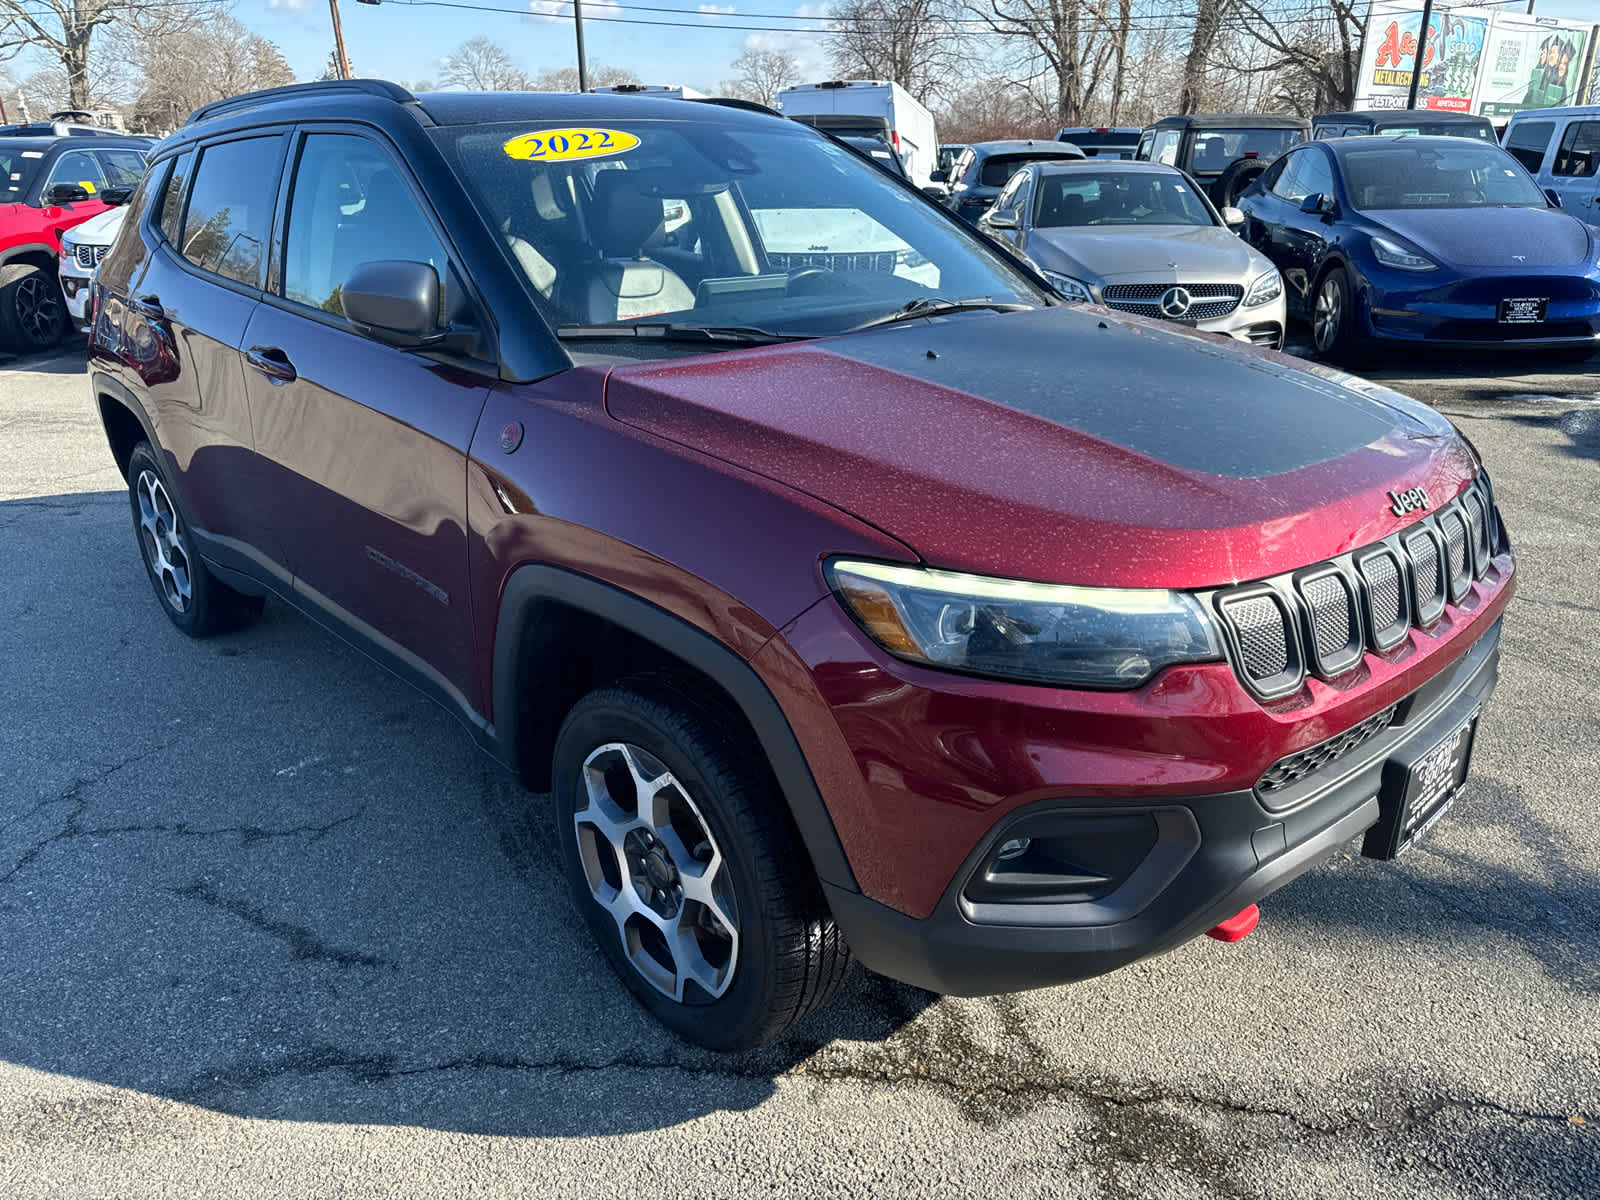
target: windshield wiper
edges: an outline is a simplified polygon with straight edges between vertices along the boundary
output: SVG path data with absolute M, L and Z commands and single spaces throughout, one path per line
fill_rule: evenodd
M 987 311 L 1008 312 L 1028 310 L 1036 306 L 1021 303 L 996 301 L 986 297 L 952 300 L 935 297 L 916 298 L 895 311 L 858 324 L 843 331 L 849 333 L 908 320 L 971 311 Z
M 558 326 L 556 333 L 559 340 L 614 340 L 623 338 L 672 342 L 693 342 L 745 346 L 759 346 L 806 339 L 813 335 L 774 332 L 751 326 L 709 326 L 671 322 L 619 322 L 600 324 L 570 324 Z

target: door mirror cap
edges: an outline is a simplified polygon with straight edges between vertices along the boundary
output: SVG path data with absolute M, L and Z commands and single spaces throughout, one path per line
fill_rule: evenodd
M 132 197 L 134 189 L 130 187 L 113 187 L 100 190 L 99 197 L 107 206 L 119 206 L 127 204 Z
M 353 270 L 339 291 L 345 317 L 359 332 L 385 344 L 404 349 L 420 348 L 443 341 L 444 332 L 439 325 L 440 285 L 437 272 L 430 264 L 401 260 L 380 260 L 362 263 Z
M 1310 214 L 1332 214 L 1334 210 L 1334 202 L 1333 197 L 1319 193 L 1312 193 L 1304 198 L 1300 205 L 1300 211 Z
M 65 182 L 51 185 L 46 193 L 45 198 L 48 203 L 56 205 L 69 204 L 89 200 L 91 194 L 87 189 L 78 184 Z
M 936 202 L 941 203 L 945 202 L 949 196 L 948 188 L 940 184 L 931 184 L 921 188 L 922 193 Z
M 934 183 L 945 183 L 948 177 L 944 168 L 934 168 L 930 173 L 930 181 Z
M 992 209 L 985 214 L 983 219 L 991 228 L 1012 229 L 1018 228 L 1018 218 L 1015 210 L 1002 210 Z
M 1232 205 L 1221 208 L 1221 215 L 1224 222 L 1229 228 L 1236 228 L 1243 225 L 1245 221 L 1245 215 L 1242 210 Z
M 1546 188 L 1544 193 L 1551 207 L 1559 209 L 1563 207 L 1560 193 L 1554 189 Z

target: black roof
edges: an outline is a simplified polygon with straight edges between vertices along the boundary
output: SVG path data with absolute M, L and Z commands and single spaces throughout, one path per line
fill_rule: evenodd
M 1311 121 L 1307 118 L 1281 114 L 1212 113 L 1168 116 L 1146 127 L 1157 129 L 1172 128 L 1219 129 L 1292 129 L 1305 131 L 1311 129 Z
M 142 150 L 150 150 L 154 140 L 150 138 L 119 134 L 108 131 L 103 134 L 60 136 L 0 135 L 0 149 L 15 151 L 47 151 L 59 145 L 69 143 L 73 149 L 91 149 L 99 147 L 130 148 Z
M 1482 125 L 1489 123 L 1487 118 L 1470 113 L 1447 110 L 1417 109 L 1378 109 L 1322 114 L 1318 114 L 1313 121 L 1333 123 L 1353 123 L 1370 121 L 1387 123 L 1392 120 L 1416 120 L 1442 124 L 1457 123 Z
M 1483 148 L 1499 148 L 1498 143 L 1454 136 L 1380 132 L 1373 134 L 1316 140 L 1307 144 L 1326 148 L 1329 152 L 1341 158 L 1348 153 L 1381 145 L 1435 147 L 1458 153 L 1465 146 L 1477 146 Z

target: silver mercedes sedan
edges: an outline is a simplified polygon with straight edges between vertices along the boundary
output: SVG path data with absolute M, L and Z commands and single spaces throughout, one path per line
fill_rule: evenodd
M 1273 262 L 1241 239 L 1232 229 L 1244 220 L 1237 208 L 1217 210 L 1186 174 L 1172 167 L 1144 161 L 1041 162 L 1021 169 L 977 224 L 980 230 L 1034 264 L 1063 296 L 1153 318 L 1171 320 L 1268 348 L 1282 348 L 1286 319 L 1283 283 Z

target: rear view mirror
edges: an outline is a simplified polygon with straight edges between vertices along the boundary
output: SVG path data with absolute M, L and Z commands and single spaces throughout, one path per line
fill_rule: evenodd
M 1560 193 L 1553 189 L 1547 188 L 1544 193 L 1548 201 L 1551 206 L 1558 209 L 1563 207 Z
M 46 193 L 45 199 L 48 203 L 56 205 L 69 204 L 90 199 L 90 192 L 80 185 L 73 183 L 57 183 L 50 186 Z
M 1243 225 L 1245 221 L 1245 215 L 1242 210 L 1234 206 L 1224 206 L 1221 211 L 1221 215 L 1226 225 L 1231 228 L 1236 228 Z
M 363 263 L 354 269 L 339 292 L 345 316 L 358 331 L 385 344 L 401 348 L 418 348 L 441 341 L 443 334 L 439 324 L 440 286 L 437 272 L 430 264 L 401 260 L 380 260 Z

